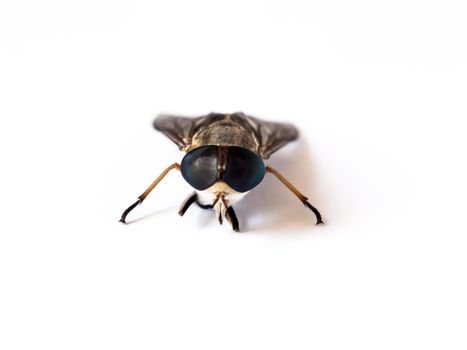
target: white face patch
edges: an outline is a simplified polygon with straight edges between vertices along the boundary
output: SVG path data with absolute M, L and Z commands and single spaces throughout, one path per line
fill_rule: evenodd
M 202 191 L 196 191 L 198 195 L 198 200 L 201 204 L 206 205 L 211 205 L 215 202 L 214 210 L 215 210 L 218 217 L 220 216 L 225 217 L 225 213 L 228 207 L 232 206 L 236 203 L 240 201 L 248 192 L 242 193 L 236 191 L 223 182 L 216 182 L 214 185 L 207 189 Z M 216 201 L 219 197 L 221 195 L 223 195 L 223 200 L 219 199 L 216 203 Z

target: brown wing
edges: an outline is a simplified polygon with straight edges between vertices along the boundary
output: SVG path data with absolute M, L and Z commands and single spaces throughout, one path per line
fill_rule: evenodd
M 153 124 L 154 128 L 162 132 L 170 139 L 177 144 L 180 150 L 185 150 L 190 147 L 193 135 L 197 129 L 200 124 L 202 124 L 204 117 L 191 118 L 167 115 L 160 115 L 154 120 Z
M 253 128 L 259 144 L 259 153 L 262 158 L 267 159 L 275 152 L 290 142 L 295 141 L 298 137 L 298 130 L 293 125 L 285 123 L 268 122 L 249 116 L 245 116 L 250 122 Z

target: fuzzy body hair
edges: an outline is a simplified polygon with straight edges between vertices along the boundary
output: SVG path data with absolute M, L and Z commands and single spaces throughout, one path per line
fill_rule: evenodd
M 240 201 L 248 192 L 242 193 L 236 191 L 229 186 L 224 182 L 219 181 L 209 188 L 205 190 L 201 191 L 196 191 L 198 195 L 198 201 L 203 205 L 214 205 L 213 209 L 215 210 L 217 217 L 225 218 L 225 213 L 228 207 L 232 206 Z

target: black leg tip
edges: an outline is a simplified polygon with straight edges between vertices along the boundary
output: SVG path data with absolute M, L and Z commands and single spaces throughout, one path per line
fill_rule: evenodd
M 181 209 L 178 213 L 179 216 L 183 217 L 185 215 L 186 211 L 182 210 Z
M 197 201 L 197 197 L 198 198 L 196 193 L 193 193 L 193 194 L 189 196 L 181 206 L 178 212 L 179 215 L 183 217 L 186 212 L 193 203 Z
M 138 205 L 142 203 L 142 201 L 143 200 L 139 199 L 138 200 L 125 210 L 120 219 L 119 222 L 126 224 L 126 216 Z
M 317 221 L 316 225 L 324 224 L 323 223 L 321 216 L 321 215 L 318 210 L 307 201 L 304 202 L 304 203 L 306 207 L 312 211 L 315 215 L 317 219 Z

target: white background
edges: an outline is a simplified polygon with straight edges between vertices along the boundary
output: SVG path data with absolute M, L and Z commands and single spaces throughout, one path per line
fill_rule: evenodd
M 0 349 L 466 349 L 467 306 L 466 268 L 467 264 L 466 181 L 467 8 L 464 1 L 205 1 L 2 1 L 0 7 L 0 147 L 1 151 L 0 298 Z M 292 121 L 302 132 L 300 140 L 277 153 L 269 162 L 306 193 L 323 214 L 327 224 L 316 228 L 313 215 L 273 178 L 268 178 L 236 208 L 244 231 L 238 234 L 217 223 L 213 214 L 193 207 L 180 219 L 177 208 L 191 190 L 178 173 L 171 174 L 128 218 L 133 223 L 126 226 L 117 223 L 120 215 L 169 163 L 182 160 L 177 147 L 150 126 L 155 114 L 162 112 L 196 116 L 213 111 L 231 112 L 240 110 L 264 119 Z

